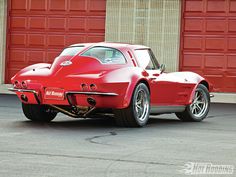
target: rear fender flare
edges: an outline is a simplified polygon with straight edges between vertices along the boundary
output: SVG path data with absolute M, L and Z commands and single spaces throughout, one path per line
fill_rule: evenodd
M 124 99 L 123 103 L 123 107 L 125 108 L 129 106 L 133 95 L 133 93 L 136 87 L 139 83 L 142 83 L 146 84 L 149 90 L 150 93 L 150 88 L 148 82 L 149 81 L 145 78 L 139 78 L 136 76 L 132 78 L 132 80 L 128 86 L 127 89 Z
M 39 68 L 50 68 L 51 66 L 51 64 L 45 63 L 37 63 L 39 64 L 34 64 L 26 67 L 20 70 L 16 75 L 11 78 L 12 83 L 14 79 L 15 78 L 21 74 L 28 71 Z
M 210 88 L 209 87 L 209 83 L 205 80 L 201 80 L 201 81 L 197 83 L 192 91 L 188 101 L 188 104 L 192 104 L 192 102 L 194 98 L 196 89 L 197 89 L 198 85 L 202 84 L 203 85 L 208 89 L 208 92 Z

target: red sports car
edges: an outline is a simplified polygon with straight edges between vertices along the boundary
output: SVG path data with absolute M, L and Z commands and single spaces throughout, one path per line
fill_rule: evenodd
M 64 49 L 60 55 L 56 58 L 52 64 L 42 63 L 32 65 L 21 70 L 12 79 L 12 83 L 15 87 L 9 89 L 17 94 L 22 103 L 22 108 L 24 113 L 27 118 L 33 121 L 43 121 L 48 122 L 54 119 L 59 111 L 60 112 L 75 118 L 93 117 L 103 114 L 113 114 L 117 124 L 122 126 L 139 127 L 143 126 L 147 123 L 150 114 L 156 115 L 166 113 L 175 113 L 177 117 L 183 121 L 201 121 L 208 115 L 210 104 L 210 92 L 212 88 L 208 81 L 196 73 L 190 72 L 182 72 L 164 73 L 165 65 L 160 65 L 150 48 L 146 46 L 116 43 L 103 43 L 88 43 L 72 45 Z

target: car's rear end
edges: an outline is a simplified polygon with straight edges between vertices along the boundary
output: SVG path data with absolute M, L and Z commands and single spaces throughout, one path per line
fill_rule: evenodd
M 56 110 L 67 114 L 74 117 L 77 117 L 85 115 L 92 109 L 97 109 L 102 108 L 107 109 L 117 109 L 124 108 L 126 105 L 124 99 L 129 83 L 129 79 L 120 79 L 121 71 L 124 68 L 128 67 L 127 62 L 121 63 L 117 60 L 117 53 L 113 64 L 111 54 L 112 50 L 106 51 L 110 57 L 109 59 L 101 61 L 90 53 L 80 54 L 85 49 L 77 49 L 77 53 L 69 47 L 69 51 L 63 51 L 61 55 L 55 59 L 52 65 L 46 64 L 40 64 L 33 67 L 31 66 L 19 72 L 12 79 L 12 83 L 14 87 L 8 90 L 14 91 L 22 102 L 24 106 L 33 105 L 47 105 L 48 108 L 52 108 Z

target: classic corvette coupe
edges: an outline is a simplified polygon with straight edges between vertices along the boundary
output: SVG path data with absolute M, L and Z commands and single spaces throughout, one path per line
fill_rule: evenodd
M 205 79 L 196 73 L 190 72 L 179 72 L 165 73 L 165 65 L 160 65 L 150 48 L 145 46 L 117 43 L 103 43 L 91 43 L 75 44 L 65 48 L 52 64 L 44 63 L 35 64 L 27 67 L 18 72 L 11 80 L 13 85 L 9 90 L 15 92 L 21 101 L 24 115 L 29 119 L 33 121 L 44 122 L 48 122 L 54 119 L 59 111 L 60 112 L 72 117 L 79 118 L 94 117 L 109 114 L 115 118 L 117 125 L 132 127 L 141 127 L 146 125 L 150 115 L 157 115 L 167 113 L 175 113 L 177 117 L 183 121 L 202 121 L 208 115 L 210 104 L 210 92 L 212 88 L 211 84 Z

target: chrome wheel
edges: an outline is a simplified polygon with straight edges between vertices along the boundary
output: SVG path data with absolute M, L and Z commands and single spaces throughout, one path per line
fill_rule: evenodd
M 191 105 L 190 106 L 190 110 L 192 113 L 196 118 L 200 118 L 204 115 L 207 110 L 208 106 L 209 102 L 208 104 L 208 99 L 204 91 L 199 89 L 197 89 L 195 93 L 194 99 Z
M 145 121 L 147 115 L 149 110 L 149 102 L 147 94 L 144 90 L 140 89 L 137 94 L 136 96 L 135 103 L 135 110 L 137 117 L 140 121 Z
M 199 84 L 196 89 L 195 92 L 195 94 L 192 103 L 186 107 L 185 111 L 175 113 L 178 118 L 183 121 L 188 121 L 199 122 L 206 118 L 210 108 L 210 95 L 208 90 L 206 86 L 202 84 Z
M 146 125 L 149 119 L 150 107 L 150 93 L 148 88 L 146 84 L 142 83 L 139 83 L 135 88 L 133 92 L 132 99 L 131 97 L 130 103 L 128 107 L 123 109 L 118 109 L 114 110 L 115 115 L 115 119 L 118 126 L 119 125 L 129 127 L 142 127 Z

